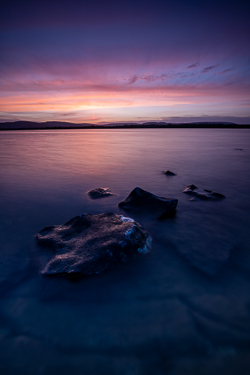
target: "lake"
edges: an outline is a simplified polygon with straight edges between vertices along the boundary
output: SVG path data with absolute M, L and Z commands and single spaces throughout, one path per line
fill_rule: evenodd
M 250 129 L 98 129 L 92 130 L 67 130 L 1 131 L 0 136 L 0 231 L 1 238 L 0 282 L 0 373 L 6 375 L 19 374 L 46 375 L 65 374 L 166 375 L 250 374 L 250 201 L 249 197 L 250 175 Z M 51 251 L 38 247 L 35 240 L 36 233 L 46 226 L 65 223 L 71 218 L 82 213 L 96 214 L 103 212 L 113 212 L 135 218 L 148 232 L 153 239 L 150 252 L 133 261 L 98 275 L 73 281 L 62 278 L 42 277 L 41 272 L 53 255 Z M 176 216 L 156 221 L 144 214 L 129 215 L 116 206 L 137 186 L 159 196 L 179 199 Z M 214 201 L 193 199 L 182 191 L 190 184 L 224 194 L 224 199 Z M 115 195 L 93 201 L 86 192 L 97 187 L 108 187 Z M 165 176 L 166 169 L 174 172 L 176 176 Z

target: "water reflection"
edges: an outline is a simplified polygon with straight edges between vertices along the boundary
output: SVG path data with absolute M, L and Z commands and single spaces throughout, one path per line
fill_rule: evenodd
M 247 368 L 250 343 L 249 318 L 249 273 L 250 269 L 248 232 L 250 212 L 249 195 L 249 131 L 194 129 L 145 129 L 141 130 L 29 131 L 0 133 L 1 199 L 0 223 L 1 245 L 0 295 L 1 299 L 0 362 L 4 373 L 28 373 L 37 374 L 74 373 L 123 374 L 143 374 L 158 373 L 183 374 L 186 367 L 190 373 L 201 373 L 205 367 L 213 374 L 226 363 L 234 371 Z M 37 249 L 33 236 L 44 226 L 63 223 L 82 212 L 97 213 L 110 211 L 124 213 L 116 206 L 136 185 L 160 196 L 173 197 L 179 200 L 176 217 L 163 221 L 154 221 L 141 214 L 136 218 L 148 231 L 153 238 L 152 251 L 139 261 L 127 264 L 97 277 L 89 278 L 73 283 L 63 279 L 43 279 L 39 273 L 51 256 L 51 252 Z M 226 199 L 219 202 L 191 201 L 182 191 L 185 185 L 190 183 L 225 194 Z M 96 187 L 109 187 L 115 195 L 98 201 L 91 200 L 85 192 Z M 207 258 L 210 266 L 218 265 L 214 273 L 206 273 Z M 168 169 L 177 174 L 169 179 L 161 172 Z

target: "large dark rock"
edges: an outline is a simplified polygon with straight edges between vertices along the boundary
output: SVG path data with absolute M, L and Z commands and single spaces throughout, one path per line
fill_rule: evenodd
M 203 199 L 212 199 L 212 200 L 216 199 L 220 199 L 225 198 L 225 196 L 219 193 L 217 193 L 213 191 L 205 189 L 200 189 L 194 185 L 192 183 L 191 185 L 187 185 L 183 193 L 189 194 L 196 197 L 196 198 Z
M 42 273 L 45 275 L 55 275 L 59 274 L 66 275 L 82 274 L 87 275 L 98 274 L 107 269 L 134 257 L 137 253 L 143 253 L 147 252 L 150 241 L 148 234 L 144 228 L 132 219 L 112 213 L 102 213 L 104 214 L 92 215 L 84 214 L 73 218 L 65 224 L 47 227 L 40 231 L 36 236 L 38 244 L 44 246 L 53 248 L 56 253 L 54 257 L 47 265 Z
M 93 199 L 104 198 L 102 197 L 112 196 L 113 194 L 110 190 L 109 188 L 94 188 L 96 189 L 91 189 L 93 190 L 88 191 L 88 195 Z
M 178 201 L 177 199 L 173 199 L 161 197 L 159 197 L 138 187 L 136 187 L 129 195 L 125 200 L 121 201 L 118 205 L 122 209 L 133 212 L 146 213 L 152 214 L 158 218 L 162 218 L 169 215 L 173 214 L 176 208 Z
M 175 176 L 176 174 L 175 173 L 170 171 L 171 170 L 168 170 L 163 172 L 166 176 Z

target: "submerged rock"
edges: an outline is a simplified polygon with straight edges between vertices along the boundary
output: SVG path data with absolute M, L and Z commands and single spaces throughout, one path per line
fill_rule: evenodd
M 149 213 L 154 215 L 159 218 L 170 215 L 175 211 L 178 201 L 177 199 L 173 199 L 161 197 L 159 197 L 138 187 L 136 187 L 129 195 L 125 200 L 121 201 L 118 205 L 122 209 L 133 212 L 145 213 Z
M 204 212 L 201 220 L 195 222 L 191 219 L 195 216 L 190 216 L 190 222 L 183 222 L 183 225 L 178 228 L 176 232 L 168 234 L 168 240 L 173 242 L 176 250 L 187 262 L 192 267 L 207 275 L 213 275 L 215 274 L 226 265 L 230 258 L 232 252 L 239 241 L 238 237 L 234 234 L 233 226 L 228 226 L 220 220 L 222 218 L 214 216 L 212 221 L 209 213 Z M 214 230 L 215 227 L 218 230 Z
M 88 191 L 88 195 L 93 199 L 104 198 L 102 197 L 112 196 L 113 194 L 110 190 L 109 188 L 94 188 L 96 189 L 91 189 L 93 190 Z
M 57 225 L 45 228 L 36 235 L 36 239 L 39 245 L 53 248 L 56 254 L 42 272 L 45 275 L 67 275 L 82 274 L 86 275 L 99 274 L 105 270 L 132 258 L 139 253 L 147 253 L 150 242 L 150 238 L 147 232 L 141 225 L 130 218 L 112 213 L 103 213 L 96 215 L 83 214 L 73 218 L 63 225 Z
M 194 185 L 192 184 L 190 185 L 186 185 L 186 187 L 183 193 L 189 194 L 201 199 L 221 199 L 226 197 L 223 194 L 217 193 L 213 191 L 205 189 L 200 189 Z
M 165 173 L 164 174 L 167 176 L 175 176 L 176 174 L 168 170 L 163 172 Z

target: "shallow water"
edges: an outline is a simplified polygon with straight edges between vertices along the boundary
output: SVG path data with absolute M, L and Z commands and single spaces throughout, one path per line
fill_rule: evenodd
M 250 247 L 249 242 L 250 206 L 249 193 L 250 131 L 230 129 L 155 129 L 107 130 L 10 131 L 0 132 L 0 226 L 1 243 L 0 276 L 0 370 L 2 374 L 118 374 L 125 375 L 164 374 L 250 374 Z M 151 251 L 133 262 L 96 276 L 73 282 L 59 278 L 45 278 L 39 273 L 52 256 L 51 252 L 38 247 L 34 240 L 35 234 L 45 226 L 64 223 L 73 217 L 85 212 L 93 214 L 110 211 L 124 215 L 117 205 L 136 185 L 159 196 L 178 198 L 176 217 L 160 221 L 141 215 L 130 215 L 144 226 L 153 239 Z M 190 196 L 182 193 L 186 185 L 192 183 L 201 188 L 209 189 L 225 195 L 225 199 L 217 201 L 190 200 Z M 115 196 L 92 201 L 85 192 L 95 187 L 109 187 Z M 162 171 L 170 169 L 177 176 L 165 176 Z

